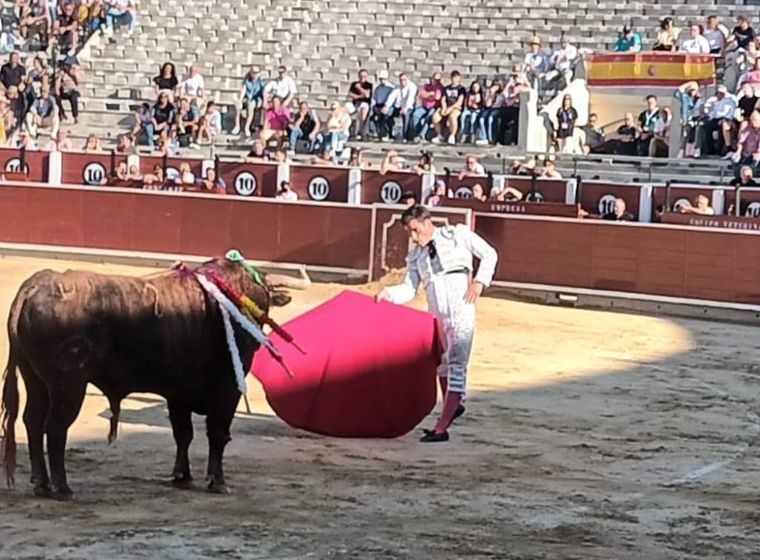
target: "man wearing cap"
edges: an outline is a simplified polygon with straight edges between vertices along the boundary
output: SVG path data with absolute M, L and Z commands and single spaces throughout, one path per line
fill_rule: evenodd
M 715 96 L 707 100 L 704 108 L 706 119 L 703 129 L 703 145 L 701 149 L 704 153 L 725 155 L 732 143 L 731 136 L 732 125 L 735 112 L 737 108 L 737 102 L 735 97 L 729 93 L 725 85 L 719 85 Z M 719 131 L 717 144 L 713 138 L 713 134 Z
M 251 134 L 251 128 L 256 111 L 263 107 L 264 92 L 266 84 L 266 80 L 262 75 L 259 66 L 252 66 L 244 78 L 239 96 L 238 104 L 239 110 L 238 121 L 232 132 L 233 136 L 240 133 L 240 125 L 243 121 L 243 112 L 246 115 L 243 130 L 245 137 L 249 138 Z
M 387 70 L 380 70 L 377 74 L 378 84 L 374 89 L 372 96 L 372 112 L 371 121 L 374 125 L 378 139 L 382 142 L 387 142 L 391 139 L 397 109 L 396 107 L 398 92 L 397 88 L 389 81 L 389 76 Z
M 485 287 L 489 286 L 495 272 L 498 256 L 494 248 L 466 225 L 436 227 L 432 221 L 430 211 L 420 204 L 407 209 L 402 216 L 402 222 L 415 246 L 408 255 L 405 279 L 401 284 L 385 288 L 376 296 L 376 300 L 404 304 L 414 299 L 419 285 L 424 283 L 429 309 L 439 321 L 444 352 L 438 370 L 440 387 L 444 398 L 443 410 L 433 430 L 426 430 L 422 442 L 443 442 L 449 439 L 448 428 L 454 419 L 464 413 L 462 402 L 466 389 L 466 373 L 472 346 L 475 323 L 475 302 Z M 473 257 L 477 257 L 481 262 L 473 279 Z
M 633 53 L 640 52 L 642 47 L 642 43 L 640 35 L 634 32 L 630 25 L 624 25 L 622 31 L 613 48 L 614 52 L 629 52 Z
M 549 68 L 549 60 L 545 53 L 541 52 L 541 43 L 538 36 L 533 36 L 530 41 L 529 45 L 530 49 L 525 57 L 523 66 L 524 71 L 532 85 L 536 79 L 540 84 Z
M 297 90 L 295 82 L 288 74 L 285 65 L 278 67 L 278 74 L 277 78 L 268 82 L 264 90 L 264 108 L 270 108 L 273 96 L 278 96 L 282 101 L 283 106 L 289 107 L 295 97 Z

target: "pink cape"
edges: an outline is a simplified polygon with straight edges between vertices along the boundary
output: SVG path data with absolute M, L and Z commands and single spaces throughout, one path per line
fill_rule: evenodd
M 398 437 L 411 431 L 430 413 L 436 402 L 436 368 L 440 359 L 441 347 L 434 318 L 431 314 L 388 303 L 376 303 L 372 298 L 353 292 L 345 291 L 334 298 L 283 325 L 305 352 L 305 356 L 272 332 L 270 337 L 295 375 L 291 379 L 267 351 L 259 350 L 254 357 L 251 372 L 263 385 L 269 404 L 279 417 L 293 427 L 324 435 L 344 437 Z

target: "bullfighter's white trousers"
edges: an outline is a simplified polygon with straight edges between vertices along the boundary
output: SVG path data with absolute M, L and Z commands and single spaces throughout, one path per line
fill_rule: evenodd
M 475 321 L 475 306 L 464 302 L 465 295 L 470 285 L 470 276 L 466 273 L 435 274 L 427 284 L 426 293 L 429 310 L 437 317 L 442 333 L 443 353 L 441 363 L 438 368 L 438 375 L 448 378 L 448 389 L 454 393 L 465 394 L 467 370 L 472 347 Z

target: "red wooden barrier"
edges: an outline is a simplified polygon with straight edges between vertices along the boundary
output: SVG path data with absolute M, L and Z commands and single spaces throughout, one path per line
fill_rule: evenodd
M 740 191 L 740 210 L 739 215 L 749 217 L 760 217 L 760 189 L 750 189 L 742 188 Z M 736 189 L 727 189 L 725 192 L 725 213 L 735 214 L 734 206 L 736 199 Z
M 100 185 L 102 180 L 109 177 L 111 172 L 112 158 L 111 154 L 107 152 L 97 153 L 69 152 L 64 152 L 61 154 L 62 160 L 61 182 L 67 184 Z M 113 167 L 117 166 L 121 162 L 126 161 L 127 156 L 122 154 L 114 154 L 113 159 Z
M 709 198 L 712 204 L 712 197 L 713 191 L 720 187 L 700 187 L 693 185 L 671 185 L 670 204 L 674 210 L 687 203 L 694 205 L 696 197 L 703 194 Z M 661 214 L 666 202 L 667 194 L 667 187 L 663 186 L 656 186 L 653 188 L 652 201 L 652 213 L 651 220 L 656 221 L 657 216 Z
M 349 184 L 349 168 L 322 166 L 294 166 L 290 170 L 290 181 L 292 189 L 298 194 L 299 199 L 320 202 L 348 202 Z
M 422 202 L 422 176 L 412 172 L 389 172 L 383 175 L 378 170 L 362 170 L 362 177 L 361 204 L 367 204 L 380 203 L 397 204 L 400 200 L 403 193 L 408 191 L 414 193 L 416 201 Z
M 277 191 L 277 173 L 278 165 L 274 163 L 250 163 L 230 161 L 219 161 L 219 176 L 226 182 L 228 194 L 233 194 L 241 196 L 274 197 Z
M 541 202 L 566 203 L 566 198 L 567 180 L 561 179 L 548 179 L 536 178 L 535 183 L 535 192 L 537 201 Z M 516 189 L 523 193 L 523 199 L 527 199 L 533 188 L 533 177 L 510 176 L 505 178 L 505 185 Z
M 27 181 L 36 182 L 46 182 L 48 178 L 49 152 L 26 150 L 23 155 L 25 162 L 25 168 L 22 168 L 21 163 L 22 154 L 19 149 L 3 148 L 0 151 L 0 167 L 3 171 L 13 173 L 25 173 Z
M 579 218 L 579 206 L 575 204 L 554 203 L 550 202 L 536 203 L 524 202 L 520 201 L 516 202 L 497 202 L 493 201 L 483 202 L 470 199 L 447 199 L 442 206 L 449 207 L 469 208 L 478 213 L 543 215 Z
M 166 157 L 166 178 L 170 180 L 179 175 L 179 170 L 182 163 L 188 163 L 193 174 L 196 180 L 203 177 L 202 169 L 203 159 L 191 158 Z M 142 174 L 152 173 L 156 165 L 163 166 L 164 158 L 160 156 L 144 156 L 140 155 L 140 170 Z
M 492 177 L 486 176 L 472 176 L 464 177 L 460 180 L 458 177 L 458 172 L 452 172 L 448 179 L 447 185 L 449 190 L 453 192 L 454 197 L 459 198 L 472 198 L 472 187 L 477 184 L 480 184 L 486 196 L 490 197 L 492 186 Z M 435 178 L 446 180 L 446 175 L 440 174 Z
M 611 212 L 613 208 L 615 198 L 621 198 L 625 201 L 627 212 L 631 213 L 636 220 L 640 220 L 639 213 L 641 190 L 641 185 L 635 184 L 625 184 L 625 185 L 601 182 L 583 181 L 581 189 L 581 198 L 580 202 L 583 209 L 592 214 L 602 215 Z

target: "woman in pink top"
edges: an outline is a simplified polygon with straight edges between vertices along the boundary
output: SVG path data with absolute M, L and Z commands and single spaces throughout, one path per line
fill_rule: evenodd
M 286 136 L 291 120 L 291 115 L 289 109 L 282 102 L 282 98 L 276 95 L 272 97 L 272 103 L 265 113 L 265 118 L 264 127 L 261 133 L 261 139 L 265 142 L 274 137 L 279 138 Z

